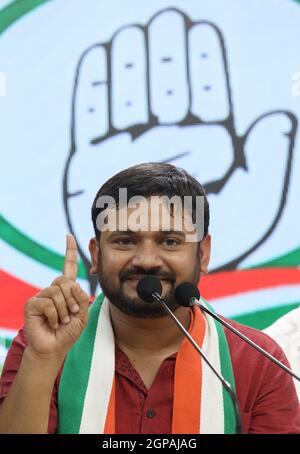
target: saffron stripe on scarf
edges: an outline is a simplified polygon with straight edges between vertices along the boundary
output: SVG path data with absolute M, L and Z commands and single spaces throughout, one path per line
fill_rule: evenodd
M 200 427 L 202 369 L 202 364 L 200 355 L 191 344 L 187 338 L 184 338 L 181 344 L 177 355 L 175 368 L 174 387 L 173 412 L 172 423 L 172 433 L 177 434 L 192 434 L 199 433 Z M 205 320 L 201 315 L 195 318 L 193 310 L 190 310 L 191 318 L 190 327 L 188 331 L 200 348 L 202 345 L 205 333 Z

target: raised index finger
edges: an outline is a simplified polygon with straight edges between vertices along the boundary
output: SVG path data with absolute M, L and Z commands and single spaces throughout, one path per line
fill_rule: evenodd
M 67 235 L 66 253 L 65 257 L 63 275 L 69 279 L 74 281 L 75 282 L 77 277 L 78 265 L 77 250 L 77 246 L 75 238 L 71 234 Z

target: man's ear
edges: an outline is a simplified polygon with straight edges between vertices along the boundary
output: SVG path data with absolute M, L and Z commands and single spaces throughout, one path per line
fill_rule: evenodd
M 211 247 L 211 235 L 208 234 L 201 240 L 199 249 L 200 259 L 200 272 L 204 274 L 208 274 L 208 267 L 210 259 Z
M 91 267 L 89 271 L 89 274 L 92 275 L 96 275 L 98 274 L 98 270 L 99 250 L 99 241 L 94 237 L 95 238 L 91 238 L 89 244 L 89 250 L 91 258 Z

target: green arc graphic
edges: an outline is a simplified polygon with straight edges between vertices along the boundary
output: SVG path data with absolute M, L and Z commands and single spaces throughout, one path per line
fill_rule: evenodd
M 261 268 L 278 267 L 296 267 L 300 266 L 300 247 L 297 248 L 285 254 L 271 260 L 263 262 L 245 269 L 257 269 Z
M 0 34 L 4 32 L 7 28 L 19 19 L 29 12 L 35 9 L 41 5 L 52 0 L 16 0 L 5 7 L 0 11 Z
M 237 316 L 230 317 L 232 319 L 241 324 L 256 328 L 257 329 L 262 330 L 268 327 L 274 323 L 278 319 L 287 313 L 300 306 L 300 301 L 290 304 L 277 306 L 266 309 L 259 310 L 254 312 L 247 313 Z
M 64 256 L 58 253 L 53 251 L 30 238 L 7 221 L 0 215 L 0 238 L 8 244 L 13 247 L 26 256 L 40 263 L 60 272 L 63 270 L 64 262 Z M 79 259 L 78 268 L 78 278 L 87 279 L 87 273 L 83 262 Z

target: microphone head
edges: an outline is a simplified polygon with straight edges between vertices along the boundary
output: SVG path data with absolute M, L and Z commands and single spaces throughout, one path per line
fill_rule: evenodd
M 136 289 L 138 296 L 143 300 L 147 302 L 153 302 L 153 293 L 157 293 L 157 294 L 161 295 L 162 291 L 162 286 L 160 280 L 154 277 L 150 276 L 147 276 L 143 278 L 138 282 Z
M 188 282 L 180 284 L 176 289 L 175 292 L 175 299 L 179 305 L 186 307 L 190 307 L 190 299 L 194 297 L 194 298 L 199 299 L 200 297 L 200 293 L 198 289 L 194 284 Z

